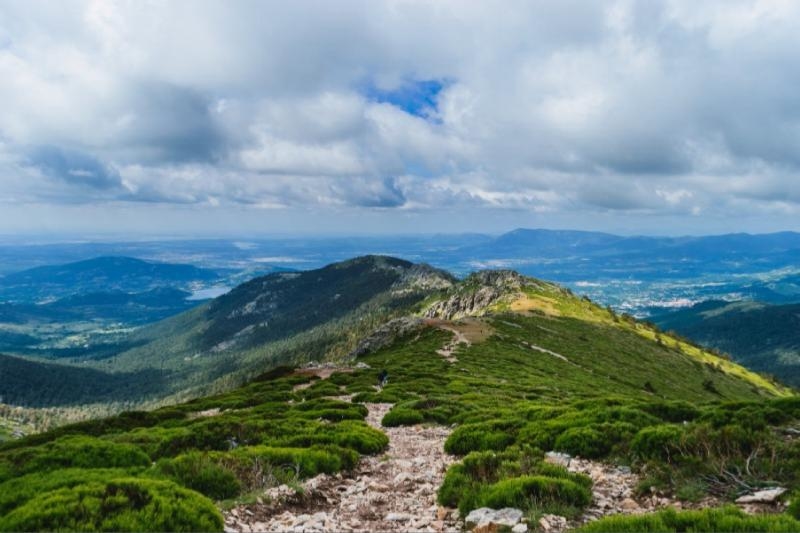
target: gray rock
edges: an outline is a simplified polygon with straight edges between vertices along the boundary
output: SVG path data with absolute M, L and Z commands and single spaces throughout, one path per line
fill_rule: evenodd
M 507 270 L 488 270 L 472 274 L 466 279 L 459 290 L 446 299 L 434 303 L 425 311 L 424 316 L 428 318 L 442 318 L 448 320 L 469 316 L 481 316 L 494 304 L 508 298 L 513 298 L 519 294 L 522 288 L 535 283 L 534 281 L 524 277 L 515 272 Z
M 545 461 L 549 463 L 554 464 L 565 467 L 569 467 L 571 462 L 572 458 L 569 454 L 558 452 L 550 451 L 545 453 Z
M 512 533 L 527 533 L 528 529 L 527 525 L 523 523 L 519 523 L 511 528 Z
M 386 515 L 385 520 L 391 522 L 404 522 L 410 520 L 411 516 L 405 513 L 395 513 L 393 512 Z
M 566 518 L 558 515 L 546 514 L 539 519 L 539 527 L 544 532 L 557 532 L 564 531 L 567 527 L 568 524 Z
M 298 525 L 302 525 L 311 520 L 311 516 L 307 514 L 301 514 L 296 517 L 293 525 L 298 526 Z
M 352 358 L 356 358 L 373 352 L 388 345 L 397 338 L 411 333 L 424 327 L 424 323 L 422 319 L 414 317 L 401 317 L 387 322 L 359 341 L 356 347 L 348 356 Z
M 513 508 L 506 508 L 498 510 L 487 508 L 480 508 L 472 511 L 468 514 L 465 520 L 465 527 L 470 530 L 489 525 L 511 528 L 519 523 L 523 517 L 523 511 Z
M 779 486 L 774 488 L 757 491 L 751 494 L 742 496 L 735 500 L 737 504 L 756 503 L 773 503 L 783 494 L 788 490 Z

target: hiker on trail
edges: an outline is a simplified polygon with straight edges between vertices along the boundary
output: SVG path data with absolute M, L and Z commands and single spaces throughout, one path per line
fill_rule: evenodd
M 387 370 L 384 369 L 379 373 L 378 378 L 378 385 L 381 390 L 384 386 L 385 386 L 388 381 L 388 374 Z

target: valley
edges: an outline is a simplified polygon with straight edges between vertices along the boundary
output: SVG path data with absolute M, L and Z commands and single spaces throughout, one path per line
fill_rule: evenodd
M 728 354 L 736 361 L 759 372 L 779 377 L 782 381 L 795 387 L 800 384 L 800 304 L 771 305 L 755 301 L 737 301 L 733 302 L 710 300 L 676 312 L 653 316 L 651 320 L 666 330 L 671 330 L 707 346 Z

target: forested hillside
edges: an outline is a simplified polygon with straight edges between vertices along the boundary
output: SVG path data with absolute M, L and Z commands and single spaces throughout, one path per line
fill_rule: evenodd
M 687 309 L 656 316 L 651 319 L 663 329 L 673 330 L 688 338 L 731 355 L 735 361 L 756 371 L 772 375 L 784 382 L 796 387 L 800 384 L 800 304 L 772 305 L 749 301 L 735 302 L 707 301 Z

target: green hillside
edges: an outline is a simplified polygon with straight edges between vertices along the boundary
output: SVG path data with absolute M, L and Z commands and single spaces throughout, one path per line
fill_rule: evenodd
M 423 299 L 450 286 L 455 279 L 445 272 L 393 258 L 368 256 L 309 271 L 296 273 L 276 273 L 254 279 L 208 303 L 139 330 L 124 340 L 125 345 L 134 347 L 100 360 L 81 361 L 79 367 L 126 375 L 133 391 L 140 386 L 149 398 L 159 398 L 174 401 L 231 389 L 280 364 L 343 358 L 354 348 L 359 338 L 393 317 L 407 314 Z M 103 401 L 99 390 L 97 398 L 88 398 L 84 401 Z M 141 394 L 123 399 L 142 399 Z
M 142 370 L 135 374 L 106 372 L 92 368 L 66 365 L 0 354 L 0 400 L 8 404 L 31 407 L 66 406 L 78 406 L 89 403 L 102 402 L 112 403 L 124 399 L 132 402 L 143 401 L 159 393 L 166 385 L 162 380 L 162 376 L 157 370 Z
M 329 267 L 326 273 L 339 288 L 314 292 L 314 273 L 281 289 L 287 278 L 258 281 L 277 299 L 269 300 L 251 283 L 231 297 L 160 324 L 165 349 L 172 342 L 217 344 L 254 324 L 281 309 L 268 302 L 285 301 L 294 317 L 317 333 L 287 331 L 292 343 L 326 333 L 306 358 L 336 353 L 335 346 L 355 346 L 356 331 L 376 331 L 360 343 L 358 360 L 339 358 L 348 366 L 324 379 L 285 366 L 261 375 L 235 390 L 150 412 L 137 412 L 76 424 L 0 445 L 0 530 L 84 529 L 143 530 L 222 530 L 222 522 L 214 502 L 254 499 L 266 487 L 353 468 L 360 455 L 382 453 L 389 439 L 364 422 L 367 402 L 393 403 L 383 422 L 388 426 L 434 423 L 456 425 L 444 448 L 464 460 L 451 466 L 438 493 L 439 503 L 467 512 L 479 506 L 520 507 L 533 518 L 546 511 L 575 517 L 590 502 L 589 479 L 543 461 L 543 451 L 553 450 L 626 464 L 647 477 L 647 485 L 674 494 L 712 494 L 725 500 L 735 497 L 742 488 L 776 483 L 800 488 L 800 466 L 795 441 L 783 437 L 779 429 L 800 423 L 800 403 L 792 393 L 730 362 L 582 299 L 559 287 L 508 272 L 479 273 L 447 289 L 444 275 L 391 259 L 367 258 Z M 333 322 L 324 322 L 317 311 L 347 287 L 353 291 L 345 312 L 339 312 Z M 370 326 L 341 331 L 336 338 L 332 324 L 354 324 L 373 315 Z M 388 372 L 389 384 L 379 392 L 374 386 L 381 369 Z M 403 308 L 415 316 L 386 323 Z M 256 309 L 265 300 L 264 312 L 240 314 L 240 309 Z M 265 329 L 270 344 L 285 342 Z M 208 323 L 221 318 L 219 330 Z M 392 297 L 404 302 L 392 307 Z
M 755 371 L 773 375 L 785 383 L 795 386 L 800 385 L 800 304 L 772 305 L 755 302 L 735 302 L 707 301 L 686 309 L 653 317 L 653 321 L 663 329 L 672 330 L 699 343 L 729 354 L 737 362 Z

